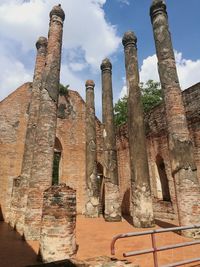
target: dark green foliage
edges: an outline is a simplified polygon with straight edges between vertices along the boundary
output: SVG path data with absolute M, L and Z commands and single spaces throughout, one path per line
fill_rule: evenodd
M 61 153 L 59 152 L 54 152 L 54 155 L 53 168 L 52 181 L 52 185 L 55 185 L 59 183 L 59 166 L 61 155 Z
M 59 95 L 64 96 L 66 96 L 68 93 L 69 85 L 63 86 L 65 85 L 61 84 L 59 86 Z
M 148 112 L 154 107 L 162 102 L 162 93 L 160 83 L 152 80 L 148 80 L 145 84 L 141 83 L 140 85 L 141 91 L 141 95 L 144 111 L 146 113 Z M 114 114 L 115 126 L 119 126 L 127 122 L 127 100 L 128 100 L 127 96 L 124 97 L 118 100 L 114 107 Z
M 126 121 L 127 123 L 127 98 L 125 95 L 123 98 L 119 99 L 117 103 L 115 104 L 114 109 L 114 121 L 116 126 L 119 126 L 125 123 Z
M 159 82 L 156 82 L 152 80 L 150 80 L 145 83 L 146 84 L 141 83 L 140 85 L 142 97 L 142 101 L 145 114 L 146 113 L 152 109 L 152 108 L 161 103 L 163 98 L 162 95 L 161 87 Z

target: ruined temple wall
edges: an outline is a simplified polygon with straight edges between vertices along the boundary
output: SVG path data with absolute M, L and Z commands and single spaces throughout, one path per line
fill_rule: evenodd
M 60 165 L 60 175 L 59 182 L 65 183 L 69 186 L 77 191 L 77 208 L 80 213 L 83 207 L 82 204 L 84 198 L 85 180 L 85 117 L 85 107 L 83 103 L 81 98 L 77 95 L 70 91 L 69 90 L 68 96 L 59 97 L 63 106 L 65 104 L 66 106 L 63 117 L 58 119 L 57 123 L 57 128 L 56 135 L 62 145 L 62 149 Z M 60 112 L 60 103 L 57 108 Z
M 118 167 L 119 181 L 120 195 L 122 210 L 122 214 L 130 215 L 130 204 L 131 206 L 130 197 L 130 192 L 131 180 L 129 157 L 130 157 L 129 152 L 128 140 L 127 133 L 127 128 L 128 127 L 124 126 L 117 130 L 117 149 Z
M 147 138 L 147 148 L 150 177 L 151 190 L 153 198 L 153 207 L 156 219 L 162 218 L 169 219 L 177 219 L 177 215 L 176 198 L 173 181 L 171 174 L 171 169 L 169 160 L 169 156 L 167 144 L 167 136 L 161 136 L 154 138 Z M 118 169 L 119 169 L 120 187 L 120 194 L 122 206 L 122 213 L 126 215 L 130 215 L 129 209 L 131 204 L 130 199 L 130 172 L 129 157 L 128 138 L 124 134 L 126 131 L 126 125 L 123 128 L 123 138 L 119 135 L 117 139 L 118 159 L 119 164 Z M 168 177 L 170 194 L 171 198 L 171 202 L 163 201 L 161 199 L 161 194 L 159 194 L 159 190 L 161 190 L 159 184 L 159 175 L 157 170 L 156 161 L 156 155 L 160 155 L 163 159 L 165 163 L 165 167 L 167 176 Z
M 193 141 L 194 145 L 195 160 L 196 162 L 197 168 L 197 172 L 199 180 L 200 182 L 200 83 L 198 83 L 183 92 L 183 99 L 184 103 L 188 103 L 185 106 L 186 115 L 189 128 L 189 131 Z
M 11 192 L 14 178 L 20 175 L 26 129 L 28 117 L 28 108 L 30 99 L 31 87 L 31 83 L 27 83 L 19 88 L 4 100 L 0 102 L 0 156 L 1 160 L 0 177 L 0 203 L 4 216 L 9 207 Z M 69 90 L 69 97 L 67 101 L 63 95 L 59 100 L 59 105 L 68 103 L 66 108 L 60 108 L 59 110 L 62 116 L 58 119 L 57 136 L 61 143 L 62 147 L 62 158 L 60 164 L 60 182 L 63 182 L 77 190 L 77 209 L 78 213 L 84 212 L 85 196 L 85 103 L 77 92 Z M 157 106 L 148 114 L 147 135 L 147 141 L 152 193 L 154 196 L 154 211 L 156 211 L 156 217 L 175 218 L 177 213 L 176 206 L 176 201 L 173 180 L 171 176 L 171 169 L 169 163 L 169 159 L 166 130 L 165 112 L 163 106 Z M 195 157 L 198 169 L 199 178 L 200 180 L 200 83 L 183 92 L 183 98 L 185 105 L 187 119 L 191 136 L 195 146 Z M 120 195 L 123 213 L 128 214 L 130 203 L 129 199 L 130 179 L 129 154 L 127 131 L 125 126 L 119 130 L 117 139 L 119 179 L 120 185 Z M 155 160 L 158 154 L 163 158 L 168 178 L 172 204 L 160 200 L 157 188 L 157 175 Z M 103 166 L 102 147 L 102 127 L 100 121 L 96 119 L 98 162 Z M 66 118 L 62 118 L 63 114 L 68 114 Z
M 153 197 L 154 211 L 157 218 L 173 219 L 177 219 L 177 215 L 176 194 L 174 186 L 174 182 L 171 173 L 171 169 L 169 157 L 166 122 L 165 110 L 163 105 L 159 105 L 152 110 L 145 118 L 146 124 L 146 138 L 148 155 L 149 171 L 150 169 L 151 188 Z M 200 108 L 200 83 L 199 83 L 182 92 L 183 94 L 183 99 L 186 110 L 186 115 L 191 137 L 194 143 L 195 149 L 195 158 L 198 170 L 198 176 L 200 181 Z M 130 184 L 129 150 L 128 143 L 127 126 L 125 125 L 118 130 L 117 139 L 118 159 L 119 165 L 120 187 L 120 193 L 122 201 L 122 208 L 123 213 L 127 213 L 127 209 L 130 205 L 129 198 L 123 198 Z M 171 197 L 171 202 L 161 200 L 161 195 L 159 191 L 161 191 L 159 183 L 159 176 L 156 164 L 156 156 L 160 156 L 164 161 L 166 173 L 168 178 L 170 195 Z
M 62 145 L 62 149 L 60 165 L 60 174 L 59 183 L 65 183 L 72 188 L 76 190 L 77 194 L 77 212 L 81 214 L 84 212 L 86 187 L 85 170 L 85 148 L 86 144 L 85 133 L 85 103 L 79 94 L 75 91 L 69 90 L 67 96 L 59 96 L 58 115 L 57 128 L 56 135 Z M 101 135 L 101 127 L 100 122 L 96 119 L 97 139 L 97 147 L 98 151 L 101 143 L 99 136 Z M 101 151 L 98 154 L 99 161 L 101 162 Z
M 8 214 L 13 183 L 13 178 L 14 178 L 20 175 L 23 156 L 26 130 L 28 118 L 28 110 L 31 92 L 31 83 L 27 83 L 20 87 L 0 103 L 0 157 L 1 161 L 0 176 L 0 204 L 5 220 L 6 214 Z M 58 118 L 57 133 L 57 137 L 60 141 L 62 146 L 62 156 L 60 164 L 60 177 L 59 182 L 64 182 L 68 185 L 77 190 L 77 209 L 78 213 L 84 212 L 85 196 L 85 113 L 85 103 L 77 92 L 69 90 L 69 98 L 67 99 L 63 96 L 59 98 L 59 105 L 64 103 L 67 107 L 64 111 L 64 115 L 67 114 L 66 118 Z M 98 160 L 102 165 L 101 137 L 102 133 L 100 120 L 96 119 L 97 138 Z
M 13 178 L 17 177 L 20 174 L 23 155 L 25 135 L 27 125 L 28 115 L 28 107 L 29 101 L 26 100 L 30 98 L 31 90 L 31 83 L 26 83 L 20 87 L 6 98 L 0 102 L 0 157 L 1 161 L 0 174 L 0 203 L 3 215 L 5 220 L 7 221 L 12 191 L 13 182 Z

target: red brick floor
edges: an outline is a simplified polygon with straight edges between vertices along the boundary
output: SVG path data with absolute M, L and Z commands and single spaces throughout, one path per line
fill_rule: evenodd
M 103 218 L 93 219 L 84 218 L 84 216 L 77 216 L 77 241 L 79 248 L 77 258 L 82 259 L 105 255 L 110 256 L 110 243 L 113 236 L 120 233 L 142 231 L 142 229 L 137 229 L 135 228 L 125 220 L 118 223 L 109 223 L 104 221 Z M 0 267 L 24 267 L 24 266 L 36 263 L 36 255 L 38 251 L 38 242 L 29 242 L 29 246 L 26 242 L 22 241 L 20 236 L 7 225 L 4 223 L 0 223 Z M 195 257 L 200 257 L 200 245 L 196 245 L 196 246 L 166 251 L 159 254 L 159 265 L 161 265 Z M 134 237 L 134 238 L 118 240 L 116 244 L 116 257 L 122 259 L 122 253 L 134 250 L 149 248 L 151 247 L 151 242 L 150 237 L 146 236 L 141 237 Z M 168 245 L 180 242 L 185 242 L 191 240 L 173 233 L 166 233 L 164 234 L 159 234 L 156 238 L 158 246 Z M 154 267 L 153 262 L 152 255 L 144 255 L 129 258 L 129 260 L 140 265 L 142 267 Z M 200 266 L 200 263 L 193 264 L 184 266 Z

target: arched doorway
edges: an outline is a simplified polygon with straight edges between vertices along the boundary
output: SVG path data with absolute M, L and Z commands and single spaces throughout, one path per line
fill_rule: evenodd
M 156 158 L 156 163 L 157 167 L 160 180 L 162 195 L 162 200 L 167 201 L 171 201 L 171 198 L 170 193 L 168 180 L 165 168 L 165 166 L 163 158 L 159 155 L 157 155 Z
M 99 191 L 100 201 L 100 214 L 104 214 L 105 204 L 105 190 L 104 186 L 103 173 L 103 167 L 98 161 L 97 164 L 97 176 L 99 184 L 99 188 L 100 192 Z
M 60 171 L 60 164 L 62 153 L 62 147 L 61 143 L 57 137 L 56 137 L 55 141 L 54 150 L 53 168 L 52 177 L 52 185 L 58 184 L 59 183 Z
M 3 216 L 1 207 L 1 203 L 0 205 L 0 221 L 3 221 Z

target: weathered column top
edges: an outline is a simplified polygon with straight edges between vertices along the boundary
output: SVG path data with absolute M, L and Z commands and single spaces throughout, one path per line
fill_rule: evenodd
M 107 58 L 105 58 L 102 62 L 101 67 L 100 67 L 103 72 L 106 71 L 111 72 L 112 70 L 112 65 L 109 59 Z
M 49 17 L 50 15 L 50 19 L 54 18 L 52 17 L 55 16 L 56 16 L 62 19 L 63 22 L 65 19 L 65 14 L 62 8 L 61 9 L 61 4 L 54 6 L 51 11 Z
M 153 0 L 152 4 L 150 8 L 150 12 L 151 20 L 157 15 L 161 13 L 163 13 L 167 15 L 166 6 L 165 1 L 163 0 Z
M 36 43 L 36 47 L 38 51 L 41 47 L 47 47 L 48 42 L 46 37 L 39 37 Z
M 126 33 L 125 31 L 122 41 L 122 43 L 125 49 L 127 46 L 133 46 L 137 48 L 137 38 L 134 32 L 132 31 L 127 31 Z
M 85 90 L 90 89 L 94 90 L 95 84 L 93 80 L 87 80 L 85 84 L 86 88 L 87 89 Z

